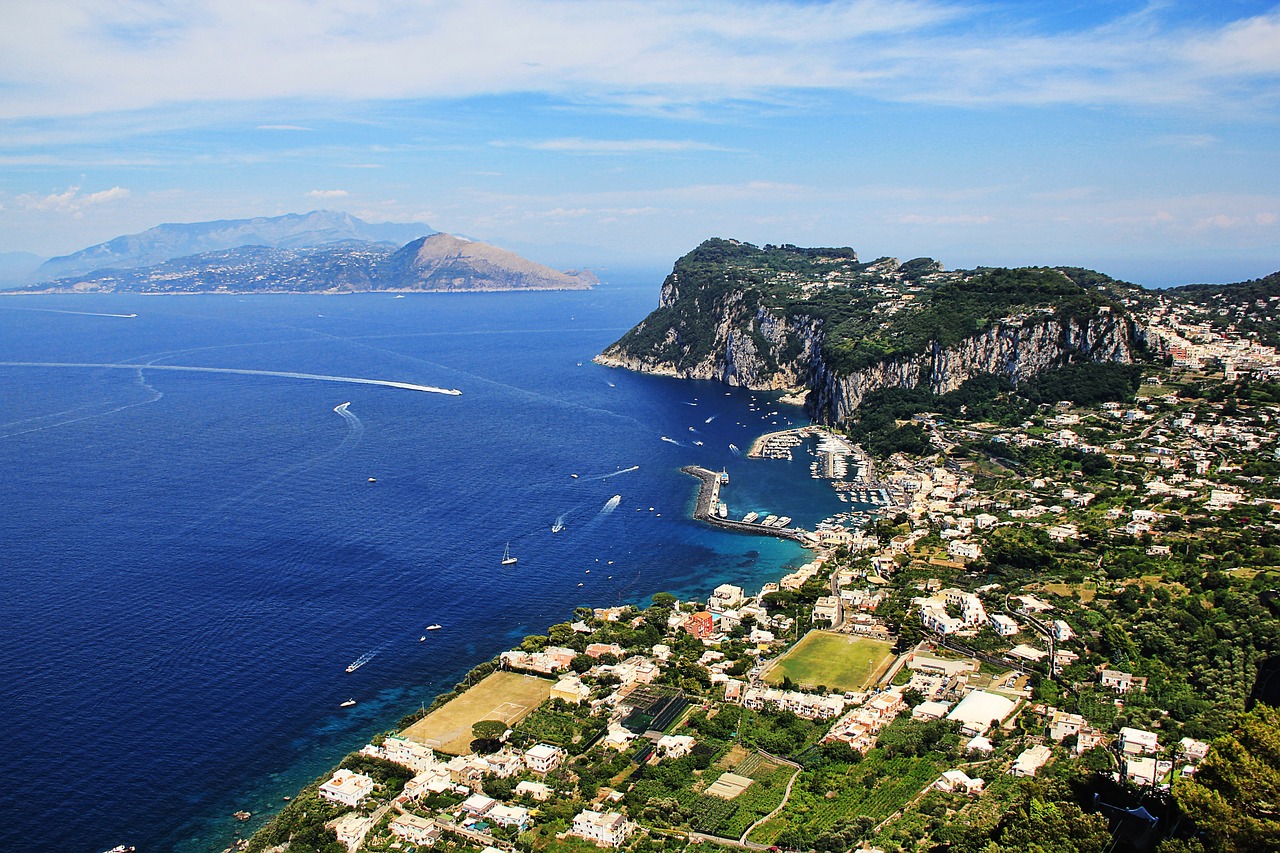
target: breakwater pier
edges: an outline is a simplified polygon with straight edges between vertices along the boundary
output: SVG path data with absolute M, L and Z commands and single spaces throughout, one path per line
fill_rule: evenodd
M 701 482 L 693 517 L 723 529 L 758 535 L 766 535 L 794 541 L 807 546 L 816 545 L 816 537 L 808 531 L 797 528 L 782 528 L 775 526 L 735 520 L 718 516 L 715 510 L 718 503 L 721 480 L 719 473 L 698 466 L 690 465 L 679 469 L 684 473 L 696 478 Z

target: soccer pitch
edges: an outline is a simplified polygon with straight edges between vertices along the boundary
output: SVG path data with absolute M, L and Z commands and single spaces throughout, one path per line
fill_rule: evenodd
M 498 671 L 403 731 L 403 736 L 448 754 L 461 755 L 467 753 L 472 739 L 471 727 L 476 722 L 487 719 L 500 720 L 513 727 L 524 717 L 549 697 L 553 682 L 532 676 Z
M 811 687 L 821 685 L 843 691 L 862 691 L 873 685 L 893 661 L 892 644 L 885 641 L 816 630 L 807 635 L 772 666 L 765 675 L 765 680 L 772 684 L 780 684 L 786 676 L 797 684 Z

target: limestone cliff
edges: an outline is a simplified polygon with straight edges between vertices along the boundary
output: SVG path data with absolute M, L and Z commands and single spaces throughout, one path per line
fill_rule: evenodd
M 1019 382 L 1051 368 L 1082 360 L 1129 362 L 1136 331 L 1124 307 L 1132 287 L 1086 271 L 1055 270 L 947 272 L 928 258 L 900 264 L 892 258 L 861 264 L 852 250 L 769 247 L 720 240 L 709 241 L 679 261 L 663 285 L 658 309 L 595 359 L 600 364 L 683 378 L 710 379 L 757 390 L 804 391 L 811 416 L 833 424 L 846 420 L 868 394 L 881 388 L 926 386 L 937 394 L 952 390 L 968 379 L 991 373 Z

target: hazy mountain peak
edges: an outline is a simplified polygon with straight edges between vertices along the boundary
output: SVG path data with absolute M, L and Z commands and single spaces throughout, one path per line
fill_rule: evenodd
M 166 223 L 136 234 L 125 235 L 65 256 L 52 258 L 38 268 L 31 278 L 41 281 L 78 276 L 104 269 L 132 269 L 151 266 L 181 257 L 254 245 L 275 248 L 304 248 L 347 242 L 386 243 L 399 246 L 424 234 L 435 233 L 428 225 L 413 223 L 368 223 L 346 212 L 316 210 L 301 214 L 189 223 Z

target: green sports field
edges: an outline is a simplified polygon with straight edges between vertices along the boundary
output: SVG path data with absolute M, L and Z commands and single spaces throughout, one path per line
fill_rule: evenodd
M 780 684 L 786 676 L 797 684 L 811 687 L 821 685 L 843 691 L 862 691 L 875 683 L 894 659 L 891 643 L 867 638 L 814 630 L 807 635 L 771 667 L 764 677 L 770 684 Z

